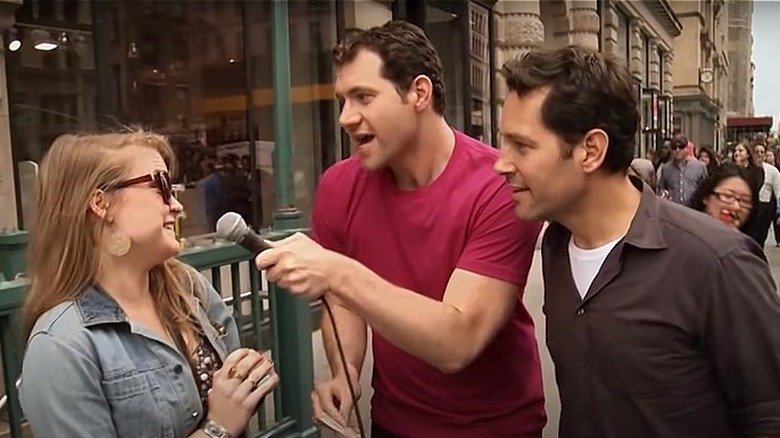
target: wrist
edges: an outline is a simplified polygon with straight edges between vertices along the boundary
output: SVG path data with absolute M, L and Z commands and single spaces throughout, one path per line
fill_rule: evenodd
M 220 424 L 211 419 L 207 419 L 201 429 L 206 436 L 210 438 L 236 438 L 224 427 Z
M 356 283 L 356 276 L 360 275 L 360 271 L 361 265 L 354 260 L 340 254 L 335 254 L 334 261 L 331 265 L 331 271 L 328 275 L 329 281 L 329 292 L 334 295 L 339 299 L 343 301 L 349 297 L 352 289 L 351 284 Z

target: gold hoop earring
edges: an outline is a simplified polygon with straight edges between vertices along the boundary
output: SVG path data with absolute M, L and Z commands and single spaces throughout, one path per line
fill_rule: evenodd
M 117 257 L 125 256 L 130 250 L 132 243 L 130 238 L 125 234 L 116 230 L 112 230 L 107 237 L 106 242 L 108 253 Z

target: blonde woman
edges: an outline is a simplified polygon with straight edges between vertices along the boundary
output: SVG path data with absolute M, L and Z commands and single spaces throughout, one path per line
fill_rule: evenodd
M 175 259 L 180 247 L 172 227 L 183 206 L 171 195 L 170 173 L 175 159 L 166 138 L 145 131 L 123 134 L 64 136 L 56 140 L 41 165 L 37 222 L 32 230 L 29 252 L 30 291 L 24 310 L 28 336 L 20 389 L 22 407 L 36 437 L 77 438 L 240 437 L 258 403 L 277 385 L 278 378 L 269 359 L 254 350 L 240 348 L 236 324 L 220 297 L 203 276 Z

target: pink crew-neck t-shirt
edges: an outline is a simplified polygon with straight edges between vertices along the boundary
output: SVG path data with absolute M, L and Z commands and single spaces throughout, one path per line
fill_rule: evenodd
M 496 150 L 455 130 L 455 147 L 443 173 L 427 186 L 410 192 L 398 189 L 390 171 L 366 171 L 355 156 L 331 166 L 323 175 L 315 197 L 312 224 L 314 238 L 325 247 L 354 258 L 393 284 L 441 301 L 448 281 L 455 268 L 511 282 L 520 286 L 516 306 L 507 323 L 475 361 L 459 373 L 446 374 L 391 344 L 377 332 L 373 332 L 373 377 L 372 422 L 401 437 L 419 438 L 539 437 L 546 422 L 540 361 L 532 318 L 521 301 L 541 224 L 520 221 L 515 215 L 510 191 L 503 178 L 492 171 L 497 155 Z M 484 299 L 491 299 L 491 290 L 483 290 Z

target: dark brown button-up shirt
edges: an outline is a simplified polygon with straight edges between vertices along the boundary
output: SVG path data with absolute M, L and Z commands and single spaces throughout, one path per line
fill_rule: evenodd
M 559 224 L 552 223 L 546 232 L 542 248 L 548 347 L 555 365 L 561 403 L 560 438 L 723 438 L 780 435 L 780 301 L 763 251 L 747 237 L 698 212 L 655 197 L 648 187 L 644 187 L 639 208 L 626 236 L 613 249 L 582 300 L 573 280 L 568 254 L 569 232 Z M 641 181 L 631 179 L 640 188 Z

